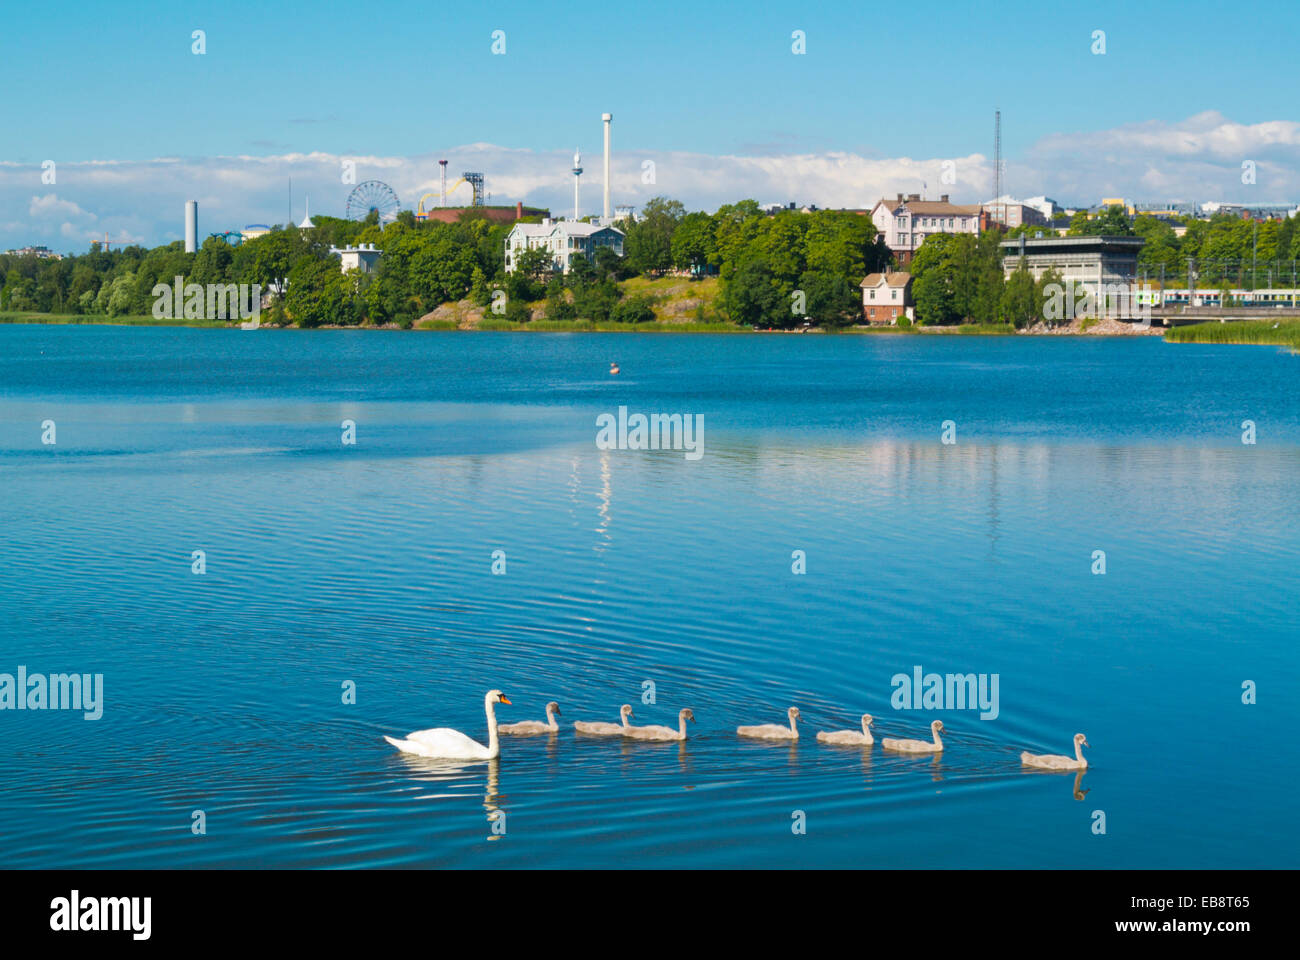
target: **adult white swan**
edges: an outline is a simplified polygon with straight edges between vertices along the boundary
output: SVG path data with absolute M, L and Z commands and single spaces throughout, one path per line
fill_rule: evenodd
M 818 732 L 816 738 L 819 742 L 832 744 L 862 746 L 871 746 L 874 742 L 874 738 L 869 728 L 874 719 L 868 713 L 861 716 L 862 733 L 852 730 L 845 730 L 829 732 L 825 731 Z
M 1087 762 L 1082 753 L 1082 747 L 1089 746 L 1083 733 L 1076 733 L 1074 737 L 1075 754 L 1074 758 L 1064 755 L 1037 755 L 1027 752 L 1022 752 L 1021 757 L 1023 765 L 1047 769 L 1070 770 L 1082 770 L 1087 768 Z
M 681 741 L 687 739 L 686 724 L 695 720 L 693 712 L 690 708 L 684 708 L 679 713 L 679 729 L 660 725 L 628 726 L 624 731 L 624 736 L 631 739 L 666 741 Z
M 743 737 L 776 740 L 797 740 L 799 736 L 797 728 L 797 721 L 800 715 L 798 708 L 793 706 L 788 709 L 789 727 L 773 724 L 749 726 L 739 726 L 736 733 Z
M 555 719 L 560 713 L 558 702 L 552 701 L 546 705 L 546 722 L 536 721 L 524 721 L 508 724 L 501 724 L 498 728 L 500 734 L 507 735 L 535 735 L 556 732 L 560 729 Z
M 620 709 L 621 724 L 601 722 L 576 721 L 573 726 L 577 732 L 592 735 L 622 735 L 629 725 L 628 720 L 632 715 L 632 706 L 624 703 Z
M 494 689 L 487 692 L 484 702 L 489 736 L 489 744 L 485 747 L 459 731 L 448 728 L 434 728 L 412 732 L 402 741 L 385 735 L 385 740 L 403 752 L 433 758 L 464 760 L 491 760 L 499 757 L 500 751 L 498 735 L 498 726 L 494 710 L 495 704 L 500 703 L 510 705 L 511 701 L 499 690 Z
M 944 749 L 940 736 L 944 729 L 942 721 L 936 720 L 931 723 L 933 741 L 928 741 L 913 739 L 905 739 L 883 738 L 881 742 L 883 748 L 900 752 L 917 753 L 938 753 Z

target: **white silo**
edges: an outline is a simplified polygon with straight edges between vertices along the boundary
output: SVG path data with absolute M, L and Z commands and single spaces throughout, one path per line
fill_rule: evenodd
M 604 220 L 608 222 L 610 215 L 610 142 L 612 113 L 603 113 L 602 117 L 604 130 L 604 181 L 603 214 Z
M 186 253 L 195 253 L 197 249 L 197 201 L 187 201 L 185 205 L 185 244 L 184 248 Z

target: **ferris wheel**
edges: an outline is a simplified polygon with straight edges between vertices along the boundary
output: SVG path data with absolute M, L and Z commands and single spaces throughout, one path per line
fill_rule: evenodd
M 400 208 L 400 202 L 395 192 L 385 183 L 375 180 L 369 180 L 358 184 L 348 196 L 346 207 L 346 218 L 356 221 L 365 220 L 372 211 L 376 212 L 381 225 L 394 221 Z

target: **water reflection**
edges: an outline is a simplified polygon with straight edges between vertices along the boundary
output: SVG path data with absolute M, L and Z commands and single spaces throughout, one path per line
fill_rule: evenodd
M 477 779 L 476 773 L 484 772 L 484 793 L 482 803 L 491 832 L 487 840 L 497 840 L 506 832 L 506 810 L 503 796 L 500 791 L 500 762 L 498 757 L 485 761 L 465 761 L 430 758 L 400 752 L 397 757 L 407 768 L 408 776 L 423 783 L 451 786 L 472 786 Z M 464 794 L 452 788 L 445 791 L 435 790 L 425 794 L 423 799 L 440 799 L 461 798 Z M 552 734 L 550 748 L 553 756 L 555 738 Z
M 1073 787 L 1073 799 L 1081 801 L 1086 795 L 1090 791 L 1081 789 L 1082 780 L 1086 770 L 1080 770 L 1076 772 Z
M 1089 792 L 1091 788 L 1084 790 L 1081 786 L 1083 778 L 1087 772 L 1087 768 L 1076 770 L 1072 786 L 1072 798 L 1081 802 Z M 1023 768 L 1023 772 L 1030 775 L 1037 774 L 1051 776 L 1072 771 L 1067 770 L 1056 770 L 1041 768 Z
M 612 486 L 610 463 L 611 463 L 610 452 L 603 449 L 600 454 L 600 471 L 601 483 L 598 512 L 600 520 L 596 529 L 603 539 L 605 543 L 598 543 L 595 549 L 598 554 L 603 552 L 610 541 L 609 528 L 611 520 Z

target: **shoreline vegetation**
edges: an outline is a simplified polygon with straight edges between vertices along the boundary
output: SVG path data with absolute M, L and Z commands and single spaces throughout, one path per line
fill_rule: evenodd
M 686 333 L 839 333 L 893 335 L 967 335 L 1164 336 L 1168 342 L 1249 343 L 1297 346 L 1297 321 L 1278 318 L 1204 324 L 1172 331 L 1100 317 L 1066 319 L 1047 307 L 1057 274 L 1004 269 L 1001 242 L 1031 227 L 990 228 L 978 234 L 932 234 L 906 266 L 912 278 L 913 319 L 899 318 L 897 326 L 865 325 L 861 277 L 900 266 L 864 210 L 763 211 L 752 199 L 724 205 L 714 213 L 688 212 L 679 202 L 658 196 L 646 202 L 637 218 L 617 222 L 625 235 L 622 257 L 607 245 L 569 259 L 568 273 L 557 272 L 553 251 L 546 247 L 519 248 L 507 271 L 504 250 L 512 224 L 487 221 L 481 211 L 465 211 L 456 222 L 416 221 L 409 210 L 383 226 L 374 212 L 362 222 L 321 216 L 310 229 L 283 225 L 231 245 L 224 235 L 212 235 L 192 254 L 179 241 L 150 249 L 131 245 L 56 258 L 0 254 L 0 324 L 27 323 L 226 328 L 256 317 L 260 328 Z M 1068 229 L 1071 235 L 1141 235 L 1145 242 L 1138 263 L 1165 276 L 1180 257 L 1240 236 L 1241 224 L 1228 217 L 1187 224 L 1187 235 L 1179 241 L 1168 226 L 1140 216 L 1131 225 L 1121 209 L 1095 217 L 1077 216 Z M 1260 227 L 1260 256 L 1300 252 L 1294 218 Z M 362 244 L 381 253 L 374 268 L 343 270 L 338 252 Z
M 1220 323 L 1210 322 L 1173 328 L 1165 334 L 1165 341 L 1173 343 L 1237 344 L 1286 346 L 1300 353 L 1300 319 L 1260 319 Z
M 706 321 L 660 319 L 634 324 L 575 319 L 515 321 L 503 317 L 485 316 L 468 301 L 449 306 L 461 309 L 457 315 L 425 318 L 411 328 L 397 325 L 323 325 L 307 329 L 330 330 L 392 330 L 456 332 L 617 333 L 672 334 L 708 333 L 715 334 L 820 334 L 906 336 L 1069 336 L 1097 337 L 1160 336 L 1168 343 L 1236 344 L 1285 346 L 1300 353 L 1300 319 L 1254 320 L 1204 323 L 1172 328 L 1139 329 L 1133 324 L 1109 320 L 1087 320 L 1065 326 L 1048 327 L 1042 324 L 1020 329 L 1009 323 L 934 325 L 808 327 L 789 329 L 768 329 L 740 325 L 723 320 Z M 234 330 L 239 328 L 239 320 L 159 319 L 149 316 L 122 316 L 51 314 L 28 311 L 0 311 L 0 325 L 95 325 L 141 327 L 179 327 Z M 303 330 L 292 323 L 276 324 L 262 322 L 258 330 Z

